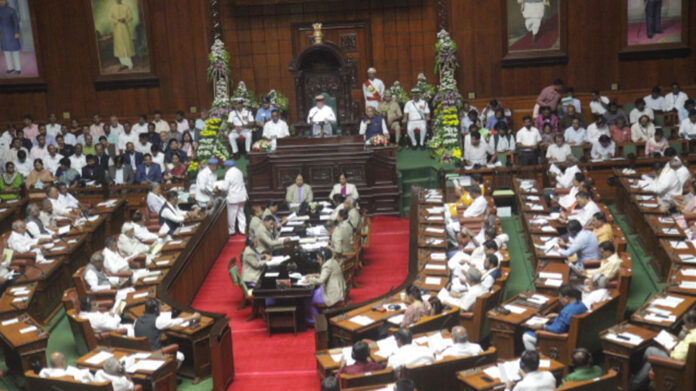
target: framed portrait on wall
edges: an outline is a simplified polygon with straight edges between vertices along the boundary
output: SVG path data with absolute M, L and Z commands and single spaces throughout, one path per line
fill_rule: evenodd
M 503 66 L 531 65 L 561 63 L 567 62 L 566 43 L 566 8 L 563 0 L 502 0 L 505 4 L 502 8 L 504 12 L 503 18 L 505 35 L 504 34 Z
M 7 92 L 36 91 L 45 90 L 45 84 L 41 76 L 38 52 L 38 43 L 35 30 L 36 23 L 28 0 L 0 0 L 0 51 L 2 51 L 2 59 L 0 59 L 0 91 Z
M 685 56 L 689 55 L 688 32 L 689 11 L 692 11 L 689 0 L 622 0 L 622 13 L 625 17 L 622 27 L 622 47 L 619 54 L 621 59 L 636 59 L 671 56 Z
M 150 33 L 146 0 L 88 0 L 90 4 L 94 35 L 96 45 L 98 64 L 96 84 L 98 88 L 108 88 L 149 86 L 157 84 L 149 39 Z

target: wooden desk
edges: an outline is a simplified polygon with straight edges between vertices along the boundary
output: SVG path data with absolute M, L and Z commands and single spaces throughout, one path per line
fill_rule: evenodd
M 179 326 L 168 329 L 166 333 L 169 342 L 178 344 L 181 352 L 185 355 L 185 359 L 182 365 L 179 369 L 179 374 L 197 379 L 201 379 L 211 374 L 211 348 L 208 340 L 210 335 L 210 330 L 214 323 L 214 319 L 203 315 L 200 320 L 194 324 L 185 327 Z M 192 314 L 184 312 L 179 315 L 185 317 Z
M 499 358 L 507 359 L 511 359 L 516 356 L 515 353 L 521 345 L 521 336 L 524 327 L 521 325 L 528 319 L 537 314 L 544 314 L 550 312 L 556 305 L 558 298 L 546 295 L 539 294 L 547 299 L 546 304 L 534 306 L 526 300 L 534 293 L 522 293 L 508 300 L 500 306 L 492 310 L 487 313 L 490 322 L 492 343 L 497 348 Z M 524 309 L 524 312 L 519 314 L 512 312 L 508 314 L 503 314 L 500 310 L 507 305 L 513 305 Z
M 17 283 L 21 284 L 35 282 L 36 284 L 34 301 L 35 299 L 36 304 L 32 306 L 32 312 L 40 322 L 44 323 L 54 313 L 61 302 L 62 292 L 69 287 L 71 281 L 64 264 L 68 258 L 62 257 L 52 257 L 52 263 L 29 263 L 24 269 L 24 274 L 17 279 Z
M 127 203 L 125 199 L 121 198 L 113 198 L 100 202 L 95 205 L 92 211 L 92 215 L 101 215 L 105 218 L 106 228 L 106 236 L 117 234 L 121 232 L 121 227 L 125 221 L 130 220 L 130 216 L 127 217 Z
M 696 304 L 696 297 L 688 296 L 662 291 L 658 293 L 640 307 L 631 317 L 631 322 L 635 324 L 658 332 L 663 329 L 670 331 L 675 334 L 678 334 L 678 327 L 684 314 Z M 655 307 L 661 310 L 669 312 L 670 316 L 674 316 L 674 320 L 670 320 L 666 318 L 661 320 L 645 318 L 649 315 L 648 307 Z M 674 307 L 670 307 L 663 304 L 659 301 L 672 297 L 682 300 L 679 304 Z
M 669 292 L 672 292 L 687 295 L 696 296 L 696 265 L 691 264 L 673 263 L 667 280 L 667 288 Z
M 339 346 L 346 346 L 362 339 L 377 339 L 377 330 L 391 317 L 403 313 L 406 307 L 400 295 L 394 295 L 378 302 L 372 302 L 335 317 L 330 318 L 329 322 L 331 335 Z M 389 305 L 390 304 L 397 304 L 401 307 L 396 310 L 379 311 L 373 310 L 373 307 Z M 371 323 L 367 324 L 361 324 L 353 321 L 357 316 L 370 318 Z
M 601 344 L 605 358 L 604 367 L 605 371 L 612 369 L 617 371 L 623 390 L 628 390 L 629 381 L 632 367 L 635 370 L 638 365 L 642 365 L 642 356 L 645 349 L 653 344 L 653 339 L 658 333 L 655 331 L 625 322 L 601 332 L 600 336 Z M 617 340 L 614 336 L 623 333 L 628 333 L 640 337 L 642 341 L 636 344 Z
M 458 372 L 457 376 L 461 386 L 460 390 L 465 391 L 476 391 L 499 390 L 504 389 L 504 385 L 499 378 L 490 377 L 483 371 L 496 365 L 488 365 L 482 367 Z M 548 366 L 540 366 L 539 371 L 551 371 L 559 384 L 566 370 L 565 365 L 541 354 L 540 364 L 547 362 L 543 360 L 548 360 Z
M 155 370 L 138 369 L 134 372 L 129 372 L 128 368 L 124 368 L 130 375 L 133 383 L 142 385 L 144 390 L 149 390 L 176 391 L 176 358 L 172 355 L 164 355 L 130 349 L 118 348 L 106 348 L 100 347 L 75 360 L 75 365 L 81 368 L 86 368 L 92 371 L 96 371 L 103 368 L 103 363 L 109 356 L 98 362 L 90 361 L 91 358 L 101 353 L 107 353 L 119 361 L 123 358 L 136 355 L 142 356 L 142 359 L 157 361 L 161 362 L 160 367 Z M 137 364 L 141 359 L 137 358 L 134 360 Z
M 33 369 L 32 365 L 35 361 L 42 367 L 46 367 L 46 349 L 49 336 L 48 332 L 42 328 L 40 324 L 29 315 L 24 314 L 16 317 L 5 320 L 0 323 L 0 336 L 4 353 L 5 360 L 10 370 L 21 375 L 26 371 Z
M 26 312 L 32 313 L 29 311 L 30 305 L 35 312 L 36 310 L 35 306 L 31 306 L 37 285 L 36 281 L 28 284 L 21 284 L 6 288 L 5 291 L 0 298 L 0 320 L 10 319 L 21 315 Z
M 559 280 L 556 277 L 560 276 L 563 284 L 567 284 L 569 280 L 569 266 L 562 262 L 546 262 L 545 264 L 541 263 L 539 264 L 535 278 L 535 286 L 537 292 L 553 297 L 558 296 L 558 292 L 559 286 L 553 284 L 549 281 Z

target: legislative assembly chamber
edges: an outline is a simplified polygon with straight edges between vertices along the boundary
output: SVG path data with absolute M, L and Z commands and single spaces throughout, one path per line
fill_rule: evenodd
M 239 390 L 404 391 L 696 391 L 696 2 L 687 0 L 263 0 L 0 0 L 0 391 L 235 391 Z

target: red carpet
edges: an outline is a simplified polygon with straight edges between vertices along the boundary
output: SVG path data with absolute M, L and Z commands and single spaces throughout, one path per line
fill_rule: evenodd
M 191 305 L 197 309 L 227 314 L 232 332 L 236 378 L 228 390 L 319 390 L 319 383 L 314 356 L 314 334 L 312 329 L 295 336 L 291 333 L 274 334 L 269 339 L 263 319 L 257 319 L 251 322 L 244 322 L 250 313 L 250 308 L 236 312 L 242 292 L 232 284 L 225 266 L 231 257 L 238 257 L 243 248 L 244 237 L 233 237 L 226 245 Z M 408 243 L 408 219 L 377 216 L 372 219 L 372 234 L 370 247 L 363 252 L 366 265 L 355 280 L 362 288 L 352 288 L 350 295 L 354 304 L 380 295 L 401 284 L 407 275 Z

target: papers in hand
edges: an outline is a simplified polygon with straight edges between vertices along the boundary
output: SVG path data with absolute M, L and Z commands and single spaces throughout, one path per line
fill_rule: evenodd
M 113 357 L 113 354 L 108 352 L 101 351 L 88 359 L 84 361 L 91 365 L 99 365 L 109 358 Z
M 668 352 L 671 351 L 678 342 L 677 338 L 665 330 L 661 330 L 659 334 L 653 338 L 657 342 L 665 348 Z
M 499 363 L 495 366 L 484 369 L 484 371 L 489 377 L 494 378 L 498 378 L 504 383 L 508 381 L 516 381 L 520 379 L 519 371 L 520 369 L 519 364 L 519 360 L 511 360 L 503 363 Z
M 371 324 L 375 321 L 369 317 L 363 315 L 359 315 L 353 317 L 348 320 L 359 325 L 364 326 Z
M 283 262 L 290 259 L 290 256 L 273 256 L 270 261 L 267 262 L 267 265 L 270 266 L 278 266 Z

